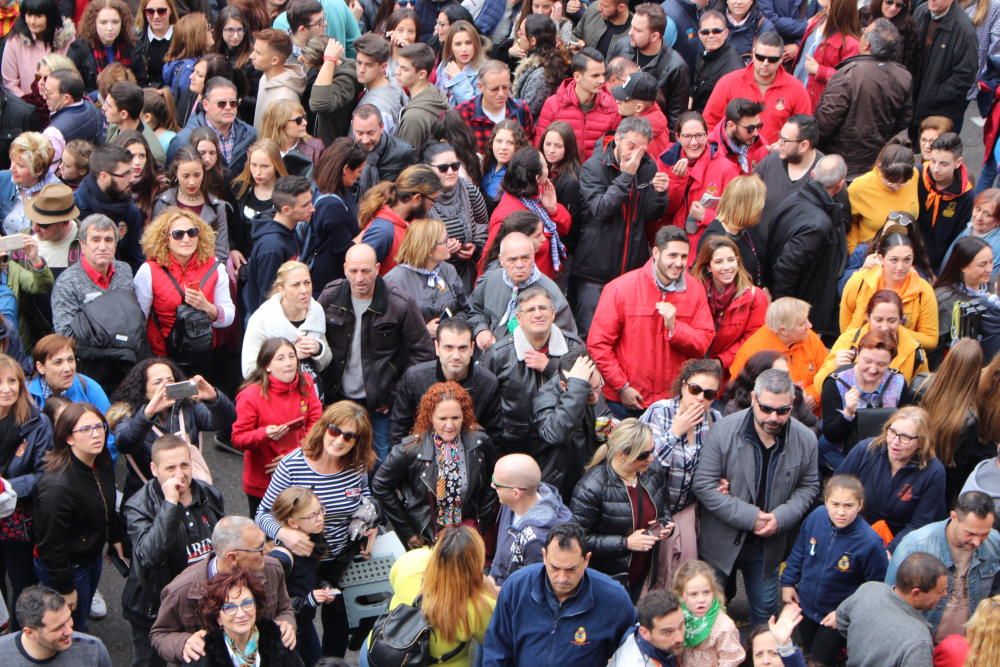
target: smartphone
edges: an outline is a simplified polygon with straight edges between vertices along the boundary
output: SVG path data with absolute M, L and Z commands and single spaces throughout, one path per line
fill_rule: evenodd
M 196 384 L 192 381 L 184 381 L 166 385 L 166 398 L 176 401 L 195 397 L 198 393 Z
M 23 249 L 25 244 L 23 235 L 19 234 L 0 237 L 0 252 L 9 252 L 15 250 Z
M 661 531 L 669 526 L 671 522 L 659 518 L 655 524 L 649 526 L 646 530 L 646 534 L 653 536 L 659 537 Z
M 298 428 L 304 425 L 305 421 L 304 417 L 301 416 L 284 424 L 286 426 L 291 430 L 292 429 Z
M 722 198 L 708 193 L 705 193 L 701 198 L 701 203 L 703 207 L 708 208 L 714 208 L 718 205 Z

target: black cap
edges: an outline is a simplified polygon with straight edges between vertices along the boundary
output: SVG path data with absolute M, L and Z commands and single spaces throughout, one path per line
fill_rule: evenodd
M 611 92 L 614 98 L 618 101 L 627 101 L 632 99 L 651 102 L 656 100 L 658 89 L 656 78 L 644 72 L 636 72 L 629 76 L 624 85 L 613 88 Z

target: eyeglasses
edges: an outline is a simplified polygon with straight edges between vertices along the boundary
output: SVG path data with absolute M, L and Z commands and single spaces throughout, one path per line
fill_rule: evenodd
M 220 610 L 222 613 L 228 616 L 234 616 L 238 610 L 242 610 L 244 613 L 249 614 L 253 612 L 255 608 L 255 598 L 246 598 L 239 603 L 228 602 L 221 605 Z
M 805 140 L 801 139 L 790 139 L 779 135 L 778 142 L 782 144 L 791 143 L 799 143 Z
M 793 406 L 789 405 L 777 407 L 761 403 L 758 401 L 757 405 L 763 414 L 768 415 L 775 413 L 780 416 L 786 416 L 793 410 Z
M 690 142 L 691 141 L 699 141 L 703 140 L 707 138 L 707 133 L 703 132 L 698 133 L 690 134 L 680 134 L 679 136 L 681 140 Z
M 887 429 L 887 435 L 899 440 L 900 443 L 905 445 L 909 444 L 918 439 L 919 436 L 911 434 L 902 433 L 897 431 L 890 425 Z
M 456 161 L 450 163 L 434 164 L 430 165 L 438 170 L 441 174 L 447 173 L 449 170 L 458 173 L 462 165 L 460 161 Z
M 324 15 L 320 20 L 310 24 L 306 27 L 314 28 L 312 27 L 321 27 L 327 25 L 328 23 Z
M 762 128 L 764 124 L 759 122 L 758 124 L 744 125 L 738 125 L 745 131 L 751 134 L 755 134 L 759 132 Z
M 256 548 L 234 548 L 230 551 L 236 551 L 240 552 L 253 553 L 264 554 L 266 542 L 262 542 L 260 546 Z
M 111 172 L 107 172 L 111 176 L 115 178 L 125 178 L 130 176 L 131 175 L 131 171 L 125 171 L 127 172 L 119 173 L 121 174 Z
M 903 8 L 907 6 L 907 4 L 905 1 L 893 0 L 884 0 L 884 4 L 900 8 Z
M 224 28 L 222 32 L 226 35 L 243 35 L 247 31 L 242 27 L 231 27 L 229 28 Z
M 146 16 L 162 16 L 166 15 L 169 9 L 165 7 L 161 8 L 149 8 L 147 7 L 144 12 Z
M 491 486 L 496 489 L 521 490 L 527 490 L 523 487 L 519 487 L 510 485 L 507 485 L 497 482 L 494 474 L 491 478 Z
M 73 429 L 72 433 L 77 433 L 83 435 L 89 435 L 93 437 L 101 435 L 107 432 L 108 426 L 105 422 L 99 422 L 94 424 Z
M 237 109 L 240 103 L 240 100 L 219 100 L 212 103 L 220 110 L 228 108 Z
M 754 58 L 759 62 L 767 62 L 771 64 L 776 64 L 781 60 L 781 55 L 773 56 L 766 56 L 756 52 L 754 52 Z
M 635 461 L 646 461 L 654 454 L 654 449 L 645 450 L 636 456 Z
M 193 239 L 197 238 L 199 235 L 199 231 L 197 227 L 191 227 L 193 228 L 186 229 L 172 230 L 170 233 L 171 238 L 178 241 L 182 240 L 185 235 Z
M 697 384 L 686 382 L 684 384 L 688 389 L 691 394 L 695 396 L 704 395 L 705 399 L 710 400 L 714 400 L 718 394 L 718 389 L 712 389 L 704 388 Z
M 359 435 L 358 433 L 343 430 L 335 424 L 329 424 L 327 427 L 327 432 L 334 437 L 341 437 L 346 443 L 352 443 L 356 441 Z
M 703 36 L 713 35 L 717 35 L 722 34 L 725 30 L 725 28 L 703 28 L 699 30 L 699 34 Z
M 289 121 L 298 124 L 302 124 L 306 123 L 308 119 L 306 115 L 301 115 L 289 119 Z
M 312 521 L 316 519 L 320 516 L 324 514 L 324 510 L 322 508 L 320 509 L 305 515 L 296 518 L 303 521 Z

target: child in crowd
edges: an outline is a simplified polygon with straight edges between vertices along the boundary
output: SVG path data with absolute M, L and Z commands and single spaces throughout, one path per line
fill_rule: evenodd
M 725 612 L 725 599 L 716 579 L 713 568 L 703 561 L 693 560 L 683 564 L 676 573 L 674 580 L 674 591 L 680 600 L 685 622 L 685 648 L 680 661 L 681 667 L 739 667 L 746 656 L 735 623 Z
M 805 519 L 781 577 L 783 602 L 800 604 L 804 616 L 799 629 L 803 647 L 813 664 L 834 666 L 841 659 L 846 640 L 838 632 L 834 612 L 840 603 L 855 592 L 860 585 L 868 581 L 884 581 L 888 560 L 883 540 L 859 515 L 864 504 L 864 489 L 859 479 L 851 475 L 835 475 L 828 480 L 824 488 L 824 506 L 816 509 Z

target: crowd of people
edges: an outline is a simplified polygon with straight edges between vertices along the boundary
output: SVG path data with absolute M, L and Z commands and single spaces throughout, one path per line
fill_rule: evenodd
M 112 609 L 130 624 L 133 667 L 179 664 L 244 667 L 341 665 L 349 650 L 365 665 L 757 667 L 779 665 L 994 667 L 1000 663 L 1000 353 L 1000 103 L 1000 0 L 663 0 L 75 0 L 0 0 L 0 593 L 0 663 L 111 666 L 107 647 L 87 630 Z M 399 545 L 383 616 L 359 619 L 340 581 L 394 535 Z M 242 498 L 224 497 L 202 450 L 206 439 L 242 458 Z M 967 142 L 982 129 L 984 164 L 966 163 Z M 121 600 L 104 600 L 101 579 L 124 577 Z M 728 611 L 741 579 L 748 612 Z M 977 123 L 962 130 L 972 100 Z

